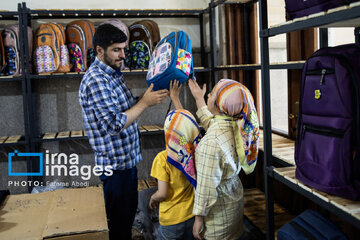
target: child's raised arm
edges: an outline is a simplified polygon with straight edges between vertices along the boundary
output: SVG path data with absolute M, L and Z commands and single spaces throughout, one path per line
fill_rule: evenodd
M 204 96 L 206 92 L 206 84 L 203 84 L 203 86 L 201 89 L 200 87 L 196 81 L 197 80 L 191 79 L 189 79 L 188 84 L 191 92 L 196 102 L 197 108 L 199 109 L 206 105 L 205 101 Z
M 183 107 L 180 101 L 179 96 L 182 85 L 179 85 L 179 82 L 176 80 L 172 80 L 170 83 L 170 90 L 169 94 L 172 101 L 175 107 L 175 109 L 183 109 Z

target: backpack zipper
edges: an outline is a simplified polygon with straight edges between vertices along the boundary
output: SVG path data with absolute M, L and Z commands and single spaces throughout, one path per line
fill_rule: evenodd
M 304 136 L 306 131 L 321 135 L 332 137 L 343 138 L 345 133 L 345 130 L 332 128 L 316 126 L 307 124 L 303 124 L 302 133 L 302 139 L 304 139 Z
M 329 69 L 323 68 L 325 69 L 320 69 L 308 71 L 307 70 L 306 75 L 321 75 L 320 81 L 320 85 L 324 85 L 323 84 L 325 78 L 325 75 L 329 74 L 333 74 L 335 73 L 334 69 Z

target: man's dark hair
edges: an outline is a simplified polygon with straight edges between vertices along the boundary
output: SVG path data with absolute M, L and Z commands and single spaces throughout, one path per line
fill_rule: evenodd
M 126 41 L 127 37 L 123 31 L 116 27 L 111 24 L 102 24 L 96 29 L 93 40 L 93 45 L 96 50 L 96 46 L 100 46 L 101 47 L 105 50 L 111 45 L 115 43 L 122 43 Z

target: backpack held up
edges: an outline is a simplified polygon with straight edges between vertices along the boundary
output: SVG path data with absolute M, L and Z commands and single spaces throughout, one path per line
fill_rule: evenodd
M 191 40 L 186 33 L 182 31 L 173 32 L 168 35 L 161 40 L 155 48 L 151 57 L 149 68 L 146 79 L 147 85 L 154 84 L 154 90 L 165 89 L 169 89 L 170 81 L 176 79 L 182 84 L 187 81 L 189 77 L 194 77 L 193 61 L 192 54 L 192 44 Z
M 334 195 L 355 200 L 360 200 L 360 160 L 359 156 L 360 144 L 360 86 L 360 46 L 355 44 L 349 44 L 340 46 L 323 48 L 314 53 L 306 62 L 302 73 L 300 103 L 297 132 L 297 138 L 295 146 L 296 177 L 305 184 L 324 192 Z

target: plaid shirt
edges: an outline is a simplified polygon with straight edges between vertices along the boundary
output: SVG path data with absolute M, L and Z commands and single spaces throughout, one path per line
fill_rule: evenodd
M 134 167 L 141 159 L 140 136 L 137 121 L 135 121 L 125 129 L 123 128 L 127 120 L 126 110 L 130 109 L 135 103 L 135 99 L 125 83 L 123 75 L 96 58 L 94 62 L 87 71 L 82 80 L 79 91 L 79 101 L 82 108 L 82 113 L 84 125 L 91 146 L 95 153 L 95 164 L 102 167 L 111 166 L 113 170 L 122 170 Z
M 243 187 L 238 175 L 241 169 L 241 167 L 235 149 L 235 143 L 232 125 L 232 121 L 221 120 L 217 121 L 209 119 L 212 115 L 209 111 L 205 105 L 197 111 L 197 115 L 207 132 L 200 142 L 196 149 L 195 155 L 195 159 L 197 179 L 197 186 L 195 190 L 195 198 L 193 212 L 194 215 L 198 215 L 205 216 L 205 232 L 204 237 L 208 240 L 217 240 L 219 239 L 234 240 L 239 238 L 243 232 Z

